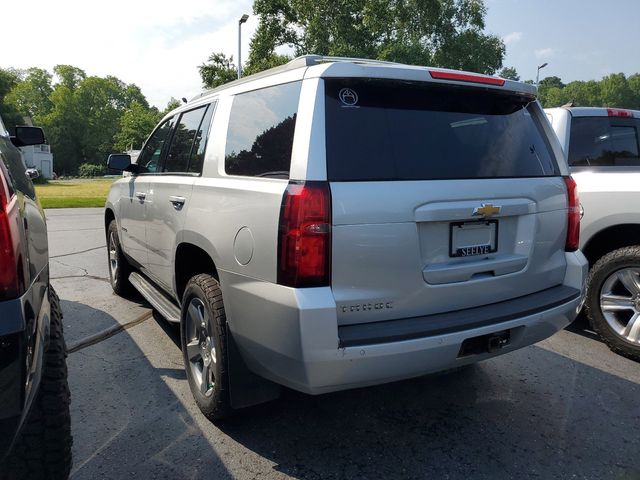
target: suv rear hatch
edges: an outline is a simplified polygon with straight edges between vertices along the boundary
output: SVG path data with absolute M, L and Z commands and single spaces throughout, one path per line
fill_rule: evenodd
M 562 284 L 566 266 L 564 254 L 567 224 L 567 193 L 553 153 L 539 121 L 541 110 L 532 96 L 492 88 L 371 79 L 325 79 L 327 177 L 330 183 L 332 207 L 332 247 L 331 284 L 338 308 L 339 325 L 346 325 L 428 315 L 491 304 L 530 294 Z

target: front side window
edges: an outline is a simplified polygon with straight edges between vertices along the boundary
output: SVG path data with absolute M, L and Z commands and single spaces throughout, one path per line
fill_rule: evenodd
M 301 86 L 301 81 L 266 88 L 236 95 L 233 101 L 229 122 L 225 153 L 225 172 L 230 175 L 253 176 L 277 178 L 288 178 L 289 174 L 296 119 Z
M 585 166 L 640 166 L 637 129 L 632 123 L 624 125 L 617 124 L 610 117 L 577 117 L 572 119 L 569 147 L 569 164 L 574 167 Z
M 166 143 L 169 139 L 170 134 L 174 124 L 174 117 L 166 120 L 154 131 L 145 144 L 137 160 L 140 169 L 138 173 L 159 173 L 162 166 L 161 163 L 163 149 Z
M 176 173 L 185 173 L 189 172 L 200 173 L 206 140 L 202 142 L 204 124 L 206 123 L 207 131 L 210 122 L 211 116 L 208 110 L 213 110 L 213 105 L 210 106 L 206 105 L 196 109 L 182 113 L 176 127 L 168 152 L 167 159 L 162 169 L 163 172 Z M 203 121 L 204 117 L 208 117 L 208 122 Z M 190 161 L 193 161 L 193 168 L 190 167 Z

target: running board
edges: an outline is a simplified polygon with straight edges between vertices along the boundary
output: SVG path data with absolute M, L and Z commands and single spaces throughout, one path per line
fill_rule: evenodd
M 138 292 L 169 322 L 175 323 L 179 323 L 181 314 L 179 308 L 162 292 L 148 280 L 137 272 L 132 272 L 129 277 L 129 281 Z

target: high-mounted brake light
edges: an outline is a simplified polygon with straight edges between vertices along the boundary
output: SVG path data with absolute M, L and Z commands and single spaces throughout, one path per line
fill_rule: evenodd
M 575 181 L 570 175 L 564 178 L 567 190 L 568 202 L 568 221 L 566 243 L 565 250 L 570 252 L 578 250 L 579 244 L 580 222 L 581 213 L 577 186 Z
M 429 72 L 433 79 L 451 80 L 475 83 L 502 86 L 506 83 L 504 79 L 489 76 L 472 74 L 438 71 L 430 71 Z
M 18 274 L 17 254 L 17 239 L 12 232 L 12 221 L 15 203 L 10 197 L 8 188 L 3 175 L 3 168 L 0 164 L 0 300 L 10 298 L 18 297 L 22 292 Z
M 632 112 L 628 110 L 613 108 L 608 108 L 607 110 L 608 116 L 613 117 L 620 117 L 633 118 L 633 112 Z
M 330 282 L 331 244 L 331 196 L 328 182 L 309 182 L 302 183 L 289 183 L 283 197 L 279 224 L 278 247 L 278 283 L 292 287 L 313 287 L 328 286 Z

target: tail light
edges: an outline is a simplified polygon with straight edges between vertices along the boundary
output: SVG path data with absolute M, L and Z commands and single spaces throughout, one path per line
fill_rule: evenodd
M 576 181 L 570 176 L 564 177 L 567 190 L 568 200 L 568 224 L 565 251 L 574 251 L 578 249 L 579 245 L 580 219 L 581 216 L 579 199 Z
M 19 270 L 17 262 L 17 238 L 12 231 L 12 218 L 13 220 L 16 203 L 10 198 L 8 186 L 5 182 L 3 174 L 3 168 L 0 168 L 0 300 L 10 298 L 18 297 L 22 292 L 20 279 L 18 273 Z
M 476 74 L 471 74 L 456 72 L 439 71 L 429 70 L 430 76 L 434 79 L 450 80 L 491 85 L 502 86 L 505 84 L 505 80 L 500 78 Z
M 633 118 L 633 112 L 628 110 L 621 109 L 615 108 L 608 108 L 607 110 L 608 116 L 613 117 L 618 117 Z
M 298 288 L 328 286 L 330 282 L 331 244 L 331 196 L 328 182 L 308 182 L 300 183 L 289 183 L 283 197 L 279 223 L 278 250 L 278 283 L 284 285 Z

